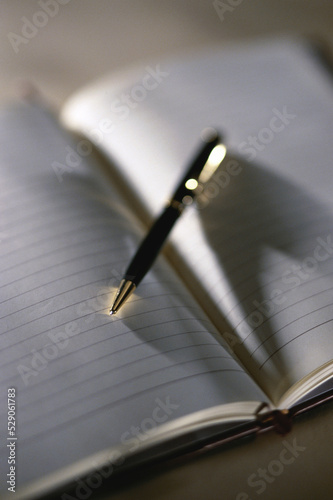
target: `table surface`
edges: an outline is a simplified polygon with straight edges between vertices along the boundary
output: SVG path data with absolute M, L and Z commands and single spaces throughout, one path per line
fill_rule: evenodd
M 141 0 L 137 2 L 126 0 L 8 0 L 1 0 L 0 11 L 0 30 L 1 34 L 0 53 L 1 68 L 0 75 L 0 102 L 13 98 L 22 80 L 29 80 L 39 86 L 57 108 L 72 93 L 80 87 L 106 73 L 115 71 L 141 61 L 160 61 L 165 57 L 196 49 L 211 44 L 228 44 L 234 41 L 253 39 L 259 36 L 284 34 L 309 35 L 324 38 L 333 48 L 333 2 L 329 0 L 212 0 L 168 0 Z M 40 4 L 54 4 L 52 15 L 40 16 L 41 9 Z M 218 1 L 228 7 L 223 14 L 222 7 L 217 8 Z M 37 28 L 29 28 L 29 21 L 35 21 Z
M 227 0 L 218 2 L 201 0 L 142 0 L 138 2 L 126 0 L 1 0 L 0 13 L 1 42 L 0 47 L 0 103 L 15 99 L 27 81 L 39 87 L 56 109 L 60 108 L 65 99 L 82 86 L 107 73 L 149 61 L 160 62 L 167 56 L 177 55 L 211 45 L 225 46 L 237 41 L 272 35 L 286 34 L 312 36 L 324 39 L 333 50 L 333 2 L 328 0 Z M 120 493 L 118 498 L 202 499 L 202 485 L 206 490 L 206 499 L 246 500 L 259 498 L 270 499 L 311 499 L 330 500 L 333 487 L 330 459 L 332 446 L 332 413 L 325 408 L 294 426 L 294 432 L 282 439 L 272 433 L 261 436 L 251 443 L 243 444 L 182 466 Z M 277 461 L 286 443 L 295 443 L 304 448 L 294 462 L 278 470 Z M 264 479 L 264 493 L 259 493 L 260 487 L 249 486 L 249 476 L 258 474 L 258 469 L 270 467 L 276 474 L 271 481 Z M 41 4 L 48 5 L 49 13 L 41 16 Z M 221 4 L 227 5 L 223 14 Z M 215 7 L 219 3 L 220 16 Z M 31 20 L 39 27 L 31 27 Z

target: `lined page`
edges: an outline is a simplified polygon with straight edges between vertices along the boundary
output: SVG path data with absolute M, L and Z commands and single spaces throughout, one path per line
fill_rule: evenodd
M 17 425 L 17 486 L 44 475 L 109 446 L 145 438 L 148 428 L 212 406 L 238 401 L 263 400 L 264 396 L 242 369 L 219 343 L 213 326 L 170 269 L 161 259 L 153 272 L 149 273 L 121 314 L 111 318 L 107 312 L 122 273 L 138 243 L 139 234 L 132 219 L 124 213 L 124 202 L 118 198 L 113 190 L 93 178 L 93 161 L 91 156 L 77 156 L 72 152 L 83 151 L 84 144 L 75 143 L 60 130 L 52 118 L 40 108 L 25 104 L 1 113 L 0 122 L 1 216 L 0 359 L 1 407 L 1 475 L 4 479 L 8 471 L 6 442 L 7 388 L 15 388 Z
M 332 77 L 316 58 L 309 46 L 288 40 L 263 41 L 251 45 L 214 50 L 181 60 L 159 64 L 159 83 L 141 102 L 135 101 L 136 90 L 149 68 L 138 70 L 135 80 L 107 79 L 79 94 L 70 101 L 62 116 L 68 124 L 88 134 L 106 118 L 112 123 L 113 131 L 99 139 L 99 145 L 122 170 L 126 183 L 130 184 L 148 219 L 161 209 L 161 188 L 167 199 L 185 169 L 191 155 L 197 148 L 200 131 L 208 126 L 218 127 L 225 135 L 231 152 L 206 189 L 197 209 L 189 209 L 173 232 L 171 258 L 220 331 L 260 384 L 276 403 L 288 389 L 310 373 L 332 361 L 333 348 L 332 335 L 333 267 L 332 142 L 333 110 Z M 135 102 L 127 112 L 124 96 L 132 96 Z M 143 175 L 150 179 L 146 184 L 138 182 Z

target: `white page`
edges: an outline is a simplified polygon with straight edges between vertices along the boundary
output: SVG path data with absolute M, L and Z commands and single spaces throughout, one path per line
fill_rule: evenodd
M 177 61 L 167 61 L 159 65 L 159 85 L 149 91 L 143 86 L 152 67 L 143 68 L 130 78 L 111 77 L 86 89 L 70 100 L 62 115 L 66 123 L 90 136 L 110 157 L 150 218 L 159 211 L 175 186 L 198 143 L 201 130 L 208 126 L 215 126 L 225 132 L 230 149 L 237 162 L 228 177 L 220 173 L 219 181 L 207 188 L 210 205 L 198 211 L 189 210 L 172 233 L 173 261 L 222 332 L 236 333 L 239 340 L 234 347 L 248 367 L 254 359 L 251 371 L 276 403 L 288 388 L 320 366 L 332 361 L 333 289 L 332 230 L 333 213 L 332 194 L 332 135 L 333 119 L 332 77 L 314 56 L 307 45 L 283 41 L 262 41 L 252 45 L 213 50 Z M 294 266 L 304 266 L 309 270 L 295 277 Z M 109 131 L 101 133 L 105 119 L 112 123 Z M 224 164 L 231 166 L 229 156 Z
M 131 219 L 122 216 L 123 203 L 111 188 L 105 188 L 93 180 L 89 156 L 78 165 L 64 172 L 60 183 L 52 167 L 55 161 L 63 164 L 69 147 L 75 149 L 79 146 L 60 130 L 48 114 L 39 108 L 27 104 L 2 112 L 0 120 L 1 230 L 0 344 L 1 422 L 1 477 L 5 478 L 8 471 L 6 442 L 7 432 L 7 388 L 16 388 L 17 442 L 17 486 L 48 473 L 109 446 L 135 439 L 135 429 L 139 428 L 142 442 L 146 439 L 142 426 L 146 429 L 205 408 L 235 401 L 263 400 L 264 396 L 240 367 L 216 340 L 213 326 L 170 269 L 161 259 L 154 271 L 149 273 L 122 312 L 114 318 L 108 315 L 108 309 L 120 277 L 138 242 L 138 234 Z M 152 419 L 158 414 L 158 422 Z

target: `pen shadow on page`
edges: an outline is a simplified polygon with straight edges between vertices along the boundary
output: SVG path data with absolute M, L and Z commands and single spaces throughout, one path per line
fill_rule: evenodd
M 333 267 L 332 258 L 317 263 L 313 257 L 315 248 L 318 244 L 318 238 L 326 239 L 333 225 L 332 213 L 304 189 L 281 176 L 258 164 L 246 162 L 246 160 L 228 155 L 215 174 L 210 186 L 206 185 L 206 196 L 198 212 L 204 234 L 219 263 L 231 290 L 226 298 L 239 304 L 228 318 L 233 327 L 232 335 L 239 331 L 245 342 L 233 344 L 233 349 L 237 355 L 252 359 L 253 355 L 260 357 L 259 343 L 264 350 L 263 356 L 269 359 L 274 368 L 276 384 L 281 386 L 276 390 L 282 394 L 290 385 L 290 380 L 286 379 L 287 365 L 285 354 L 276 331 L 286 319 L 293 304 L 299 300 L 309 287 L 312 277 L 325 274 L 325 279 L 330 280 L 333 289 Z M 292 265 L 302 265 L 304 259 L 308 258 L 309 265 L 306 272 L 300 275 Z M 226 165 L 233 165 L 233 175 L 225 176 Z M 316 306 L 316 299 L 313 299 L 309 307 Z M 289 328 L 296 327 L 294 322 Z M 302 310 L 300 316 L 307 313 Z M 325 253 L 322 247 L 321 254 Z M 310 269 L 312 263 L 314 270 Z
M 187 362 L 197 362 L 197 367 L 200 363 L 205 371 L 210 370 L 214 371 L 219 358 L 225 358 L 225 347 L 216 343 L 215 335 L 211 332 L 216 333 L 210 321 L 184 286 L 173 274 L 173 270 L 169 268 L 169 264 L 163 263 L 158 258 L 154 266 L 123 308 L 118 312 L 116 317 L 129 329 L 140 342 L 136 347 L 140 348 L 141 343 L 150 348 L 151 353 L 146 360 L 150 363 L 158 362 L 158 368 L 174 368 Z M 223 392 L 223 388 L 218 384 L 218 390 Z M 157 354 L 163 354 L 163 359 L 157 356 Z M 153 274 L 157 275 L 152 279 Z

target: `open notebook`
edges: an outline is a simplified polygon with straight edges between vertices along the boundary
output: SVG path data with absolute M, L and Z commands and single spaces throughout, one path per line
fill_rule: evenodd
M 270 410 L 298 408 L 332 388 L 333 264 L 332 142 L 333 102 L 331 77 L 307 44 L 281 41 L 224 50 L 219 49 L 103 80 L 75 95 L 63 109 L 62 123 L 94 141 L 107 159 L 107 164 L 94 156 L 89 143 L 81 137 L 71 137 L 42 106 L 26 103 L 3 110 L 0 117 L 1 220 L 1 394 L 1 432 L 12 445 L 15 468 L 11 477 L 22 494 L 34 497 L 56 488 L 64 492 L 66 485 L 110 462 L 117 470 L 210 440 L 239 432 L 243 424 L 256 431 L 266 418 L 257 416 L 265 403 Z M 190 206 L 173 231 L 168 247 L 116 318 L 107 312 L 119 281 L 145 230 L 144 223 L 152 221 L 177 183 L 197 144 L 201 130 L 211 124 L 224 131 L 231 151 L 206 188 L 196 207 Z M 1 443 L 1 475 L 8 474 L 11 449 Z M 7 390 L 11 390 L 11 409 L 7 409 Z

